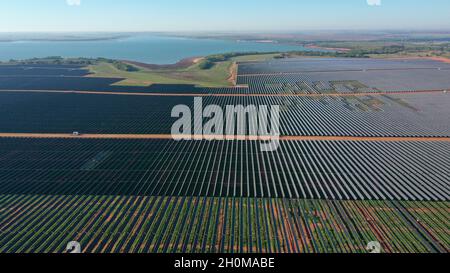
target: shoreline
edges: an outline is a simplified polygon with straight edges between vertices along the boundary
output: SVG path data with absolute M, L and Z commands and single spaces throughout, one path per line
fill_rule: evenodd
M 445 57 L 432 56 L 430 57 L 397 57 L 387 58 L 385 59 L 396 60 L 431 60 L 446 63 L 450 63 L 450 59 Z

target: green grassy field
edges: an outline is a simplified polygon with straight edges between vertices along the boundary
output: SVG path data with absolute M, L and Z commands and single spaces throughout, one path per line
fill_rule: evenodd
M 257 55 L 248 55 L 230 58 L 228 61 L 216 62 L 210 69 L 201 69 L 200 64 L 202 63 L 197 63 L 185 68 L 161 69 L 150 69 L 139 67 L 139 71 L 131 72 L 120 70 L 114 64 L 106 62 L 100 62 L 96 64 L 88 66 L 88 68 L 92 74 L 91 77 L 123 78 L 124 80 L 117 83 L 115 85 L 138 86 L 146 86 L 157 83 L 160 84 L 191 84 L 204 87 L 217 87 L 232 86 L 233 84 L 230 79 L 233 73 L 234 63 L 241 61 L 259 61 L 273 58 L 280 54 L 259 54 Z

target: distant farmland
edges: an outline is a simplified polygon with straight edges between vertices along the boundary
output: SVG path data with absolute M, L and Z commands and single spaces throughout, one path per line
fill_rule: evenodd
M 88 72 L 80 66 L 0 66 L 0 136 L 0 196 L 0 253 L 24 252 L 62 253 L 68 241 L 79 241 L 84 252 L 93 253 L 201 253 L 363 253 L 368 242 L 380 241 L 384 252 L 448 253 L 450 249 L 450 94 L 444 91 L 450 88 L 450 68 L 448 64 L 427 60 L 286 59 L 261 62 L 243 62 L 239 64 L 237 80 L 240 87 L 203 88 L 187 85 L 157 85 L 146 87 L 110 86 L 121 79 L 87 78 Z M 269 153 L 260 152 L 258 141 L 177 141 L 149 136 L 169 134 L 173 120 L 170 116 L 171 107 L 180 104 L 192 105 L 194 96 L 203 96 L 204 105 L 280 105 L 282 139 L 279 150 Z M 84 134 L 98 134 L 106 137 L 95 139 L 70 136 L 75 131 Z M 108 138 L 107 134 L 123 134 L 131 137 L 119 139 Z M 36 134 L 62 134 L 68 137 L 37 137 Z M 148 139 L 132 138 L 135 134 L 149 135 Z M 307 137 L 303 140 L 293 140 L 288 137 Z M 399 136 L 395 142 L 387 139 Z

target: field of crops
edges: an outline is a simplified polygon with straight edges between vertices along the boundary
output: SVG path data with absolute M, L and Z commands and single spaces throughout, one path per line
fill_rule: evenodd
M 448 233 L 449 209 L 448 203 L 371 201 L 323 201 L 288 199 L 215 198 L 191 197 L 105 196 L 0 195 L 0 231 L 0 252 L 64 252 L 66 243 L 72 240 L 79 240 L 85 252 L 94 253 L 106 252 L 111 253 L 175 253 L 268 253 L 364 253 L 368 241 L 380 241 L 384 252 L 444 252 L 449 250 L 450 244 Z

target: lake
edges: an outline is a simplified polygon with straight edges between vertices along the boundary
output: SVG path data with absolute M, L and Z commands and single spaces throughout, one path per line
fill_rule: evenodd
M 28 41 L 0 42 L 0 61 L 7 61 L 11 59 L 25 59 L 37 57 L 59 56 L 66 57 L 90 57 L 94 58 L 101 57 L 115 59 L 129 60 L 148 63 L 159 64 L 171 64 L 185 58 L 232 52 L 263 52 L 312 50 L 300 46 L 272 43 L 266 43 L 211 39 L 202 39 L 149 35 L 138 35 L 129 37 L 111 40 L 91 41 Z

